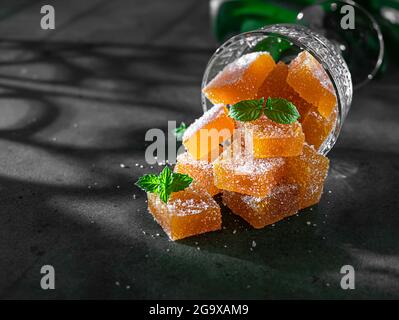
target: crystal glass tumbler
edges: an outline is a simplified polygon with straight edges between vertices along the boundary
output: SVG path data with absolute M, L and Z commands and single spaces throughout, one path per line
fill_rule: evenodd
M 218 48 L 211 58 L 207 66 L 203 78 L 202 89 L 226 66 L 245 54 L 258 51 L 270 51 L 277 61 L 281 61 L 288 63 L 300 52 L 304 50 L 308 52 L 323 66 L 333 85 L 337 99 L 337 116 L 335 125 L 327 137 L 318 149 L 319 153 L 326 154 L 332 149 L 339 135 L 342 126 L 350 108 L 352 100 L 353 90 L 351 75 L 347 65 L 341 54 L 333 44 L 323 36 L 306 27 L 295 24 L 277 24 L 268 26 L 255 31 L 240 34 L 229 39 Z M 205 111 L 211 107 L 212 103 L 202 93 L 202 106 Z M 288 44 L 287 46 L 280 46 L 281 43 Z

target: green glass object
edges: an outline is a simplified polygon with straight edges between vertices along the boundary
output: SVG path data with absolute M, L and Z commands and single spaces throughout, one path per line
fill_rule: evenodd
M 283 38 L 276 36 L 274 37 L 268 37 L 263 40 L 258 42 L 252 51 L 256 52 L 259 51 L 268 51 L 273 58 L 277 62 L 284 56 L 295 56 L 299 53 L 298 49 L 299 48 Z
M 218 41 L 222 42 L 233 36 L 241 33 L 258 29 L 264 26 L 279 23 L 295 23 L 297 20 L 297 15 L 303 8 L 317 4 L 321 6 L 326 6 L 329 4 L 320 4 L 321 1 L 315 0 L 282 0 L 278 1 L 268 0 L 210 0 L 211 7 L 213 31 Z M 399 1 L 395 0 L 361 0 L 357 1 L 370 13 L 380 27 L 383 35 L 386 40 L 386 53 L 384 58 L 383 65 L 379 72 L 386 70 L 389 63 L 398 63 L 396 58 L 399 53 Z M 352 47 L 356 49 L 356 44 L 361 40 L 348 32 L 340 38 L 347 43 L 353 44 Z M 369 37 L 368 42 L 368 46 L 377 50 L 379 45 L 375 38 Z M 361 45 L 358 45 L 359 51 L 352 56 L 355 57 L 362 53 Z M 287 50 L 283 45 L 278 49 Z M 278 56 L 278 51 L 271 54 Z M 271 45 L 265 42 L 265 46 Z M 352 63 L 356 63 L 355 59 Z
M 211 7 L 215 11 L 213 17 L 213 31 L 218 41 L 222 42 L 235 35 L 244 32 L 255 30 L 266 25 L 289 22 L 295 22 L 297 10 L 288 9 L 270 2 L 261 0 L 229 0 L 225 1 L 215 0 L 211 2 Z

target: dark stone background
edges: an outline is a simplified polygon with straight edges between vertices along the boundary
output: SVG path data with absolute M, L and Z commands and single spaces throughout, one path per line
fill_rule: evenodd
M 317 207 L 303 211 L 300 215 L 263 230 L 253 230 L 226 212 L 223 217 L 226 230 L 171 243 L 146 211 L 145 195 L 132 184 L 142 173 L 157 171 L 144 162 L 144 136 L 147 129 L 155 127 L 166 130 L 168 120 L 190 122 L 201 114 L 200 99 L 200 82 L 206 63 L 216 46 L 209 29 L 208 1 L 189 0 L 181 1 L 75 0 L 64 1 L 2 0 L 0 7 L 0 298 L 11 298 L 339 298 L 399 298 L 399 214 L 398 210 L 399 162 L 399 122 L 398 93 L 399 73 L 391 71 L 381 80 L 376 80 L 355 94 L 353 106 L 336 147 L 330 154 L 331 170 L 322 200 Z M 56 12 L 56 31 L 42 31 L 39 26 L 41 4 L 55 4 Z M 54 265 L 56 272 L 56 291 L 40 290 L 40 267 L 46 264 Z M 340 290 L 340 267 L 347 264 L 354 265 L 356 272 L 356 291 Z M 251 242 L 256 241 L 257 247 L 250 251 Z M 121 162 L 130 168 L 120 168 Z

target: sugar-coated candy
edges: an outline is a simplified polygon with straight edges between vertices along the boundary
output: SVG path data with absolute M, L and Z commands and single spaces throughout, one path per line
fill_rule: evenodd
M 173 193 L 165 205 L 155 193 L 147 193 L 148 201 L 148 208 L 153 217 L 161 226 L 171 240 L 177 240 L 191 236 L 221 229 L 221 214 L 219 205 L 215 201 L 207 192 L 199 192 L 191 187 L 179 192 Z
M 303 153 L 299 156 L 286 158 L 286 165 L 287 167 L 286 176 L 290 183 L 298 184 L 300 196 L 300 209 L 311 206 L 319 202 L 323 190 L 324 182 L 328 172 L 329 164 L 329 158 L 317 153 L 313 146 L 305 144 L 303 149 Z
M 288 84 L 304 99 L 311 104 L 317 107 L 319 112 L 324 118 L 328 118 L 336 107 L 337 103 L 334 87 L 330 80 L 328 75 L 321 64 L 309 53 L 306 51 L 302 51 L 289 65 L 289 69 L 287 79 Z
M 265 52 L 255 52 L 246 54 L 229 64 L 209 82 L 203 90 L 203 92 L 210 101 L 215 104 L 221 103 L 226 104 L 233 104 L 243 100 L 254 99 L 260 86 L 275 66 L 275 62 L 269 53 Z
M 223 105 L 219 104 L 214 106 L 203 114 L 203 115 L 188 127 L 183 136 L 183 144 L 194 159 L 201 160 L 207 160 L 211 161 L 218 156 L 221 149 L 220 144 L 231 137 L 235 126 L 233 119 L 229 117 L 227 108 Z
M 277 185 L 284 173 L 284 168 L 285 160 L 282 158 L 268 158 L 260 159 L 254 158 L 250 151 L 246 149 L 241 149 L 241 142 L 234 140 L 231 146 L 220 155 L 213 164 L 215 184 L 219 189 L 232 191 L 259 197 L 263 197 L 270 193 L 273 187 Z
M 283 157 L 287 157 L 300 155 L 302 153 L 303 145 L 305 138 L 304 134 L 302 130 L 301 124 L 297 121 L 291 124 L 280 124 L 269 119 L 265 116 L 263 116 L 257 120 L 244 123 L 240 125 L 246 135 L 252 136 L 253 142 L 253 150 L 255 158 Z
M 242 218 L 255 228 L 261 228 L 274 223 L 298 212 L 299 208 L 299 190 L 297 185 L 283 182 L 273 188 L 270 194 L 264 197 L 255 197 L 234 192 L 228 191 L 223 191 L 222 199 L 224 204 L 231 209 L 232 212 Z
M 199 190 L 207 192 L 212 196 L 217 194 L 221 191 L 214 185 L 213 168 L 212 163 L 205 160 L 195 160 L 187 151 L 177 157 L 177 161 L 174 171 L 180 173 L 187 174 L 193 178 L 193 187 Z

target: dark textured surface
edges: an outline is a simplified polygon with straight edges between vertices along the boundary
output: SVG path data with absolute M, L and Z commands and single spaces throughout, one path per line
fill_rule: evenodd
M 399 209 L 397 193 L 399 189 L 399 143 L 398 72 L 392 72 L 355 93 L 353 106 L 337 145 L 329 155 L 332 165 L 322 201 L 317 207 L 303 211 L 300 215 L 263 230 L 252 230 L 226 212 L 223 218 L 226 229 L 175 243 L 168 241 L 160 228 L 146 211 L 145 195 L 134 187 L 133 182 L 145 172 L 156 171 L 144 162 L 145 132 L 154 127 L 166 130 L 168 120 L 190 122 L 201 114 L 199 94 L 202 72 L 216 44 L 210 34 L 207 1 L 99 1 L 53 1 L 56 8 L 57 27 L 55 31 L 42 31 L 39 27 L 41 1 L 7 1 L 1 2 L 0 29 L 0 240 L 0 298 L 346 298 L 399 298 Z M 45 264 L 54 265 L 56 272 L 56 291 L 40 290 L 40 267 Z M 340 290 L 340 267 L 346 264 L 354 265 L 356 272 L 356 291 Z M 258 245 L 251 251 L 252 240 Z M 120 168 L 121 162 L 130 168 Z

